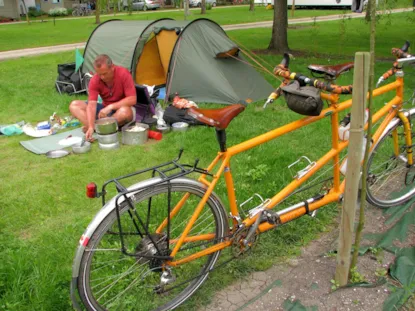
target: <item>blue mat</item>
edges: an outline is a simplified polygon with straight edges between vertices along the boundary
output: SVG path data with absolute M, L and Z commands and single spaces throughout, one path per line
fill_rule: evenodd
M 72 130 L 53 135 L 48 136 L 34 139 L 26 141 L 21 141 L 20 144 L 26 149 L 36 154 L 44 154 L 52 150 L 57 150 L 67 148 L 57 143 L 61 140 L 71 135 L 74 137 L 83 137 L 84 133 L 82 132 L 82 128 L 77 128 Z

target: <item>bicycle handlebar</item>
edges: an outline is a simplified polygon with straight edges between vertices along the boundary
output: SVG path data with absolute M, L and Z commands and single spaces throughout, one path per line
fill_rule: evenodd
M 284 80 L 281 84 L 275 91 L 271 93 L 264 105 L 263 108 L 265 108 L 282 94 L 282 87 L 289 84 L 290 80 L 297 80 L 301 86 L 309 85 L 328 92 L 336 94 L 352 94 L 353 89 L 352 85 L 343 86 L 329 83 L 314 78 L 310 78 L 304 75 L 289 71 L 289 55 L 285 52 L 282 61 L 274 68 L 274 74 L 284 78 Z M 392 48 L 392 54 L 397 57 L 397 59 L 394 63 L 392 68 L 383 74 L 379 79 L 376 86 L 377 87 L 384 81 L 401 69 L 403 61 L 398 62 L 399 58 L 413 58 L 415 57 L 407 53 L 410 46 L 410 41 L 405 41 L 404 45 L 400 48 Z
M 409 58 L 414 57 L 408 53 L 407 52 L 410 46 L 410 42 L 406 40 L 404 44 L 401 49 L 397 48 L 392 48 L 392 53 L 397 59 L 393 64 L 393 67 L 387 71 L 379 78 L 377 83 L 376 86 L 377 87 L 384 81 L 393 75 L 399 70 L 403 67 L 402 66 L 398 60 L 398 59 L 402 58 Z

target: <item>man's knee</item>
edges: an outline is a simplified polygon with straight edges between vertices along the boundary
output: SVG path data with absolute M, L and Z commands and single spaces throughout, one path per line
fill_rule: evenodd
M 126 119 L 132 118 L 132 108 L 130 107 L 124 106 L 120 108 L 117 112 L 118 112 L 120 116 L 124 117 Z
M 71 113 L 81 110 L 83 110 L 86 106 L 85 102 L 81 100 L 74 100 L 70 103 L 69 107 L 69 111 L 70 109 Z

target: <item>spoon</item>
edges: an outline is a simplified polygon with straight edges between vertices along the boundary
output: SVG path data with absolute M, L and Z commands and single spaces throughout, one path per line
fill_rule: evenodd
M 86 141 L 85 136 L 83 136 L 82 139 L 80 146 L 80 147 L 84 147 L 82 146 L 84 145 Z

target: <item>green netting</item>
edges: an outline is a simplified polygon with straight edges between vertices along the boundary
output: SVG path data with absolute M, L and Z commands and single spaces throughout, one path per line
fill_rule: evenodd
M 384 303 L 383 306 L 383 310 L 386 311 L 399 309 L 408 299 L 415 291 L 415 246 L 410 248 L 405 248 L 398 251 L 397 256 L 394 263 L 390 266 L 390 275 L 402 285 L 402 288 L 392 286 L 392 293 Z
M 412 208 L 412 206 L 415 201 L 415 198 L 407 203 L 401 206 L 391 208 L 385 211 L 385 213 L 390 216 L 385 223 L 389 224 L 399 219 L 389 230 L 383 233 L 379 234 L 369 234 L 365 235 L 365 238 L 375 241 L 375 247 L 380 247 L 392 252 L 396 252 L 399 248 L 394 245 L 394 242 L 397 241 L 404 242 L 407 238 L 408 233 L 411 226 L 415 225 L 415 208 Z
M 385 223 L 388 224 L 396 223 L 387 231 L 379 234 L 368 234 L 364 237 L 375 242 L 374 247 L 382 248 L 388 251 L 395 253 L 396 257 L 394 262 L 390 268 L 390 275 L 401 284 L 401 288 L 390 284 L 391 293 L 383 305 L 383 311 L 396 310 L 402 307 L 407 300 L 415 291 L 415 247 L 404 248 L 400 248 L 394 243 L 397 241 L 403 242 L 407 241 L 408 235 L 415 225 L 415 198 L 400 206 L 387 209 L 384 213 L 389 216 Z M 366 246 L 359 249 L 359 253 L 363 255 L 370 247 Z M 399 195 L 399 191 L 395 194 Z
M 300 300 L 296 299 L 297 300 L 292 301 L 288 298 L 284 301 L 283 305 L 283 309 L 286 311 L 317 311 L 318 309 L 318 307 L 317 306 L 305 307 L 305 306 L 301 304 Z

